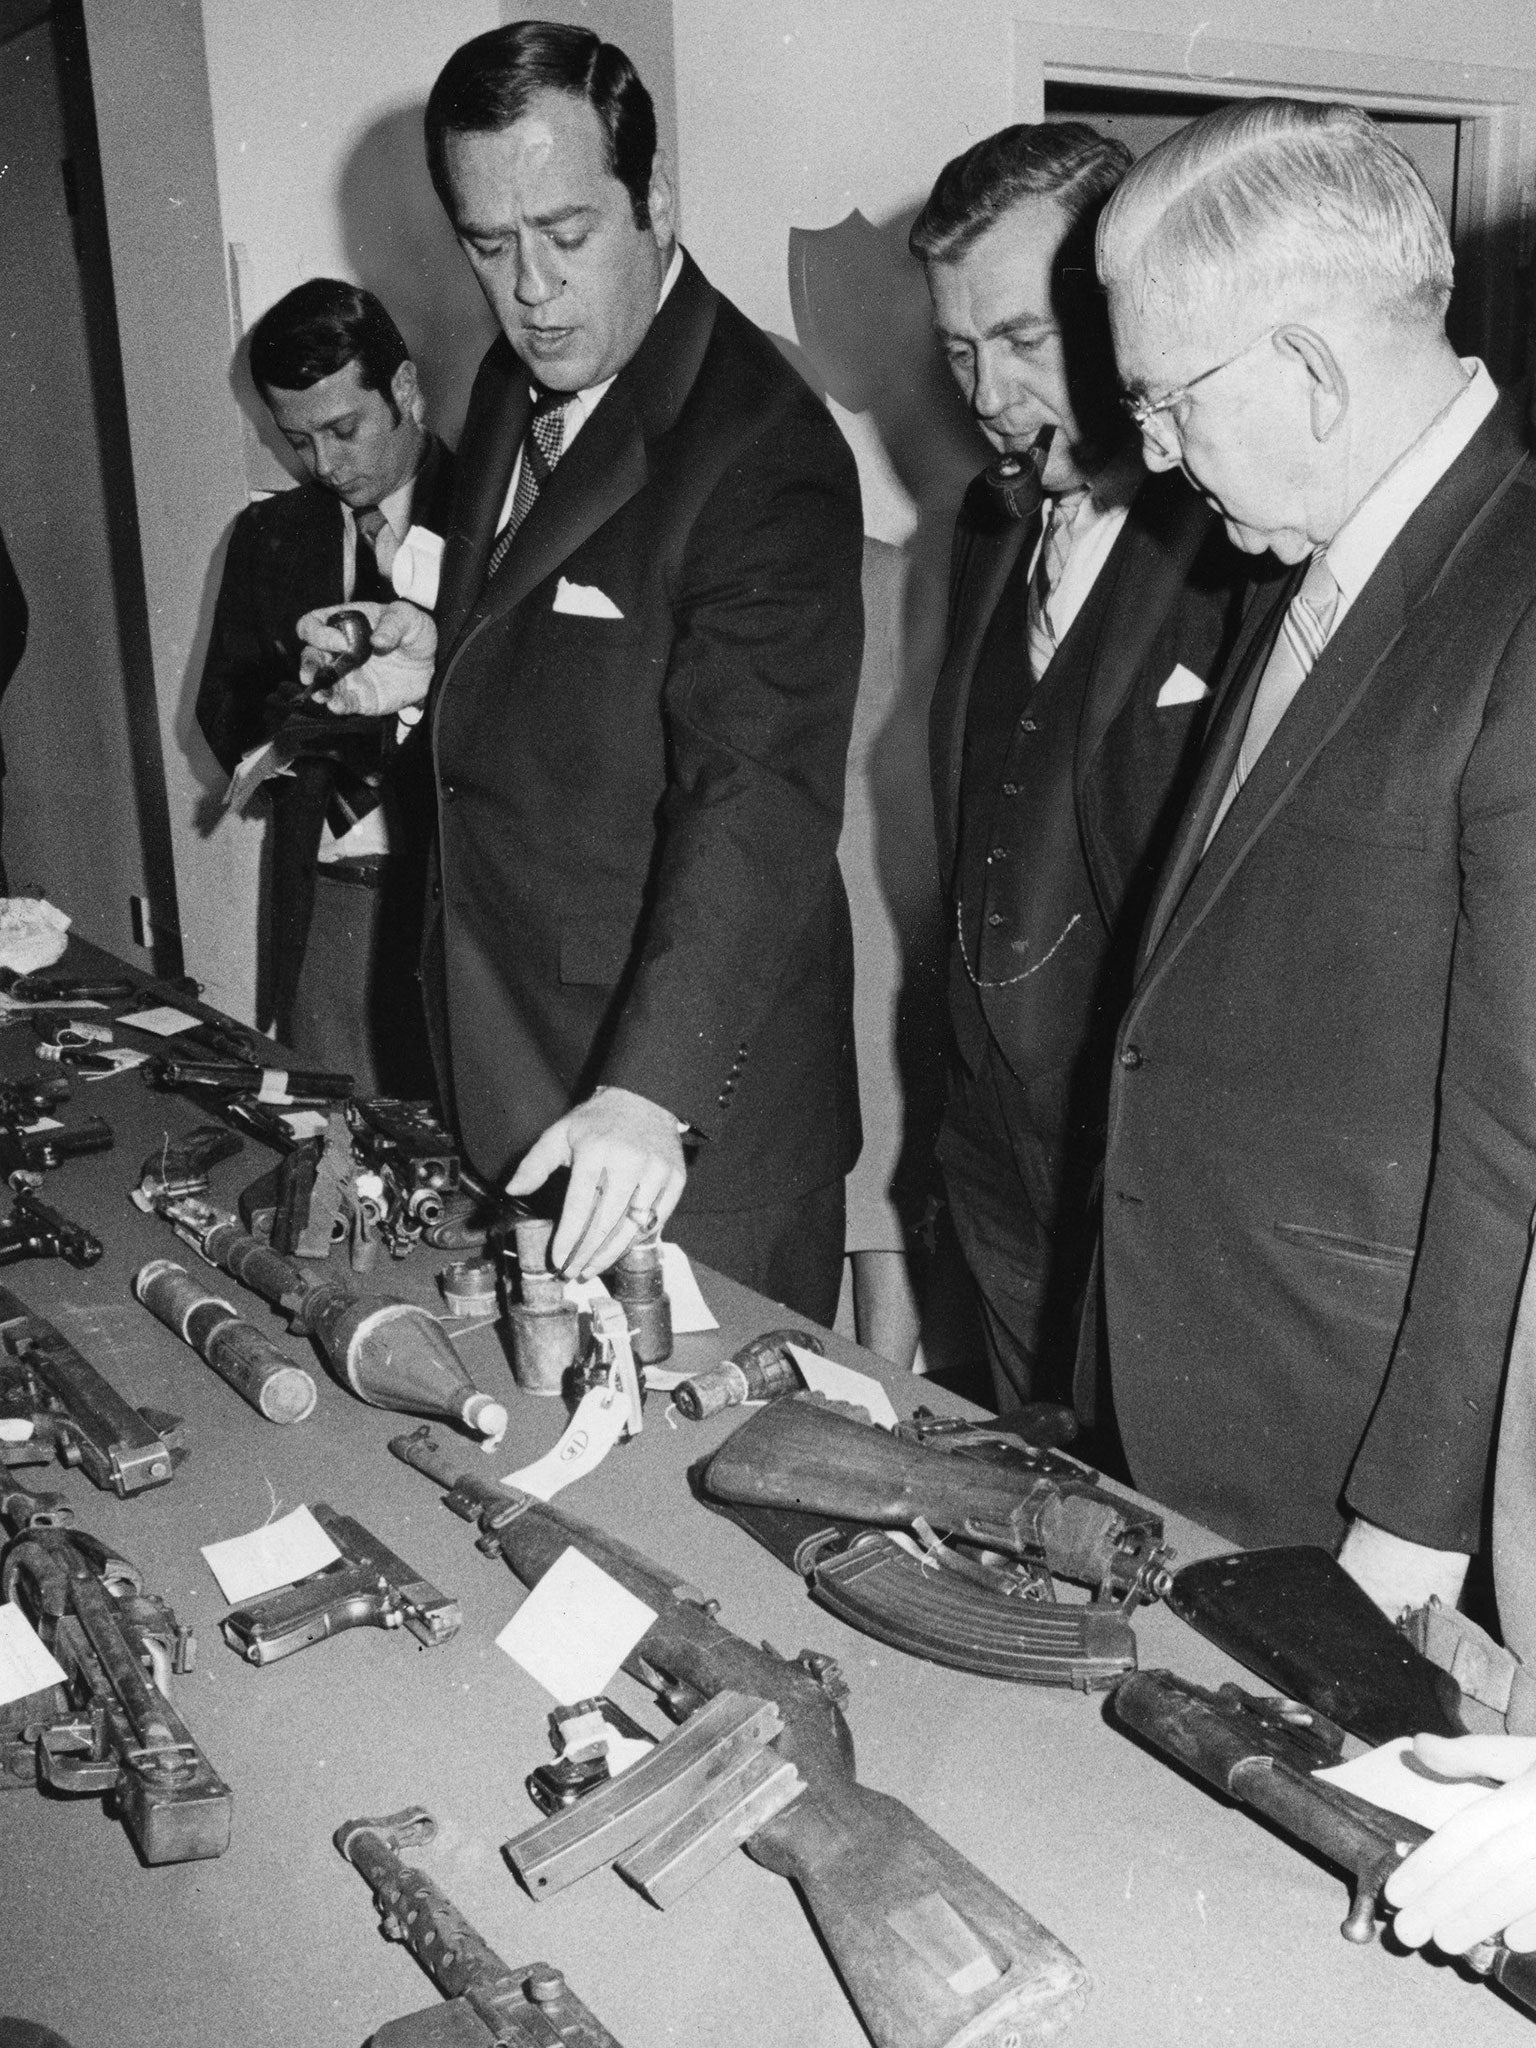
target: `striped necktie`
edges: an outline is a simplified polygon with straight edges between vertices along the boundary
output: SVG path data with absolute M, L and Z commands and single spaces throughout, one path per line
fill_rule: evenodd
M 1254 695 L 1235 766 L 1206 843 L 1208 847 L 1242 785 L 1246 781 L 1327 642 L 1337 614 L 1341 591 L 1324 554 L 1314 555 L 1299 589 L 1290 601 L 1280 631 Z
M 536 396 L 522 444 L 521 465 L 511 513 L 495 540 L 487 566 L 487 580 L 495 575 L 510 548 L 513 538 L 533 507 L 563 452 L 565 410 L 572 394 L 540 390 Z
M 1082 489 L 1053 497 L 1030 586 L 1026 616 L 1026 636 L 1032 680 L 1039 681 L 1057 650 L 1058 636 L 1051 612 L 1051 599 L 1057 589 L 1070 552 L 1074 524 L 1088 492 Z

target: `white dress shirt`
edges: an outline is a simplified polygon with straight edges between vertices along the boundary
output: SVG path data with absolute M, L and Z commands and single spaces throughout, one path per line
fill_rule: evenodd
M 1132 501 L 1145 475 L 1138 453 L 1133 450 L 1109 463 L 1092 480 L 1073 519 L 1065 565 L 1045 607 L 1058 649 L 1092 589 L 1122 529 Z M 1032 583 L 1047 532 L 1044 524 L 1029 564 L 1028 578 Z

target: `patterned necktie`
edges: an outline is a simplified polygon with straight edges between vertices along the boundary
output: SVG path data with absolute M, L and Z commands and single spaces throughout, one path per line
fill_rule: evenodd
M 497 572 L 510 547 L 514 536 L 532 509 L 563 451 L 565 410 L 572 394 L 541 390 L 536 397 L 522 444 L 521 466 L 511 513 L 496 538 L 488 561 L 487 580 Z
M 1207 848 L 1242 785 L 1246 781 L 1327 642 L 1338 610 L 1341 591 L 1324 554 L 1314 555 L 1302 583 L 1288 605 L 1280 631 L 1254 695 L 1236 764 L 1206 842 Z
M 369 506 L 354 514 L 355 529 L 360 541 L 367 543 L 377 567 L 378 576 L 386 587 L 385 602 L 394 595 L 390 574 L 400 544 L 381 509 L 377 506 Z M 375 580 L 366 573 L 365 565 L 359 562 L 355 566 L 353 595 L 368 596 L 375 594 L 367 586 Z
M 1051 613 L 1051 599 L 1057 589 L 1069 555 L 1074 525 L 1087 493 L 1081 489 L 1053 498 L 1029 590 L 1026 618 L 1026 635 L 1032 680 L 1039 681 L 1057 650 L 1058 636 Z

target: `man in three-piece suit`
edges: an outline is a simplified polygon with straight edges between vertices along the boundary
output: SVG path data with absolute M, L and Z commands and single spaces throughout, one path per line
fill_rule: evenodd
M 925 263 L 939 338 L 979 426 L 1028 489 L 1030 444 L 1053 429 L 1043 471 L 1044 503 L 1001 494 L 995 471 L 976 478 L 960 512 L 952 567 L 950 643 L 931 706 L 931 757 L 941 867 L 951 924 L 950 1003 L 956 1048 L 939 1151 L 956 1232 L 978 1290 L 998 1403 L 1070 1393 L 1080 1302 L 1091 1258 L 1110 1053 L 1149 890 L 1195 768 L 1216 669 L 1236 625 L 1245 578 L 1209 510 L 1179 477 L 1147 478 L 1119 404 L 1104 308 L 1091 269 L 1097 213 L 1131 161 L 1127 149 L 1079 123 L 1053 123 L 1004 129 L 945 166 L 911 233 L 911 248 Z
M 392 570 L 412 526 L 441 534 L 451 486 L 452 457 L 427 427 L 415 366 L 391 316 L 374 294 L 338 280 L 310 279 L 270 307 L 251 332 L 252 376 L 308 479 L 243 510 L 230 537 L 196 709 L 199 725 L 226 773 L 288 718 L 300 689 L 299 617 L 315 608 L 393 598 Z M 361 1092 L 425 1093 L 432 1085 L 417 967 L 433 815 L 431 784 L 403 754 L 390 772 L 384 720 L 376 728 L 315 735 L 286 773 L 268 781 L 272 819 L 265 1003 L 282 1039 L 314 1064 L 354 1071 Z
M 422 692 L 435 653 L 430 720 L 440 802 L 440 883 L 427 955 L 443 1002 L 435 1023 L 439 1068 L 470 1158 L 519 1194 L 569 1172 L 551 1255 L 570 1274 L 600 1270 L 682 1200 L 674 1235 L 697 1256 L 823 1322 L 834 1315 L 842 1258 L 843 1182 L 859 1140 L 851 1025 L 851 935 L 835 854 L 861 639 L 859 498 L 852 458 L 823 406 L 674 243 L 674 200 L 649 97 L 624 54 L 587 31 L 535 21 L 494 31 L 460 48 L 434 85 L 427 112 L 428 158 L 439 194 L 503 332 L 480 367 L 463 436 L 436 630 L 401 607 L 380 619 L 375 658 L 334 700 L 390 704 Z
M 1136 166 L 1105 213 L 1098 247 L 1121 368 L 1154 467 L 1180 466 L 1219 510 L 1236 544 L 1294 565 L 1279 604 L 1244 630 L 1199 777 L 1153 906 L 1114 1071 L 1105 1184 L 1105 1293 L 1116 1412 L 1133 1475 L 1147 1490 L 1243 1542 L 1344 1541 L 1340 1559 L 1389 1611 L 1437 1592 L 1451 1603 L 1482 1532 L 1488 1456 L 1536 1189 L 1536 484 L 1519 413 L 1476 361 L 1459 361 L 1443 331 L 1452 253 L 1432 200 L 1407 160 L 1358 109 L 1283 102 L 1241 103 L 1195 123 Z

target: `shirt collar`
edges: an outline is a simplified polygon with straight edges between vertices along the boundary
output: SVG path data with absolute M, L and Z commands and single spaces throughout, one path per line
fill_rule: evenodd
M 1418 438 L 1375 483 L 1323 551 L 1346 605 L 1356 598 L 1405 525 L 1464 450 L 1497 402 L 1497 387 L 1481 360 L 1474 357 L 1460 361 L 1467 381 Z

